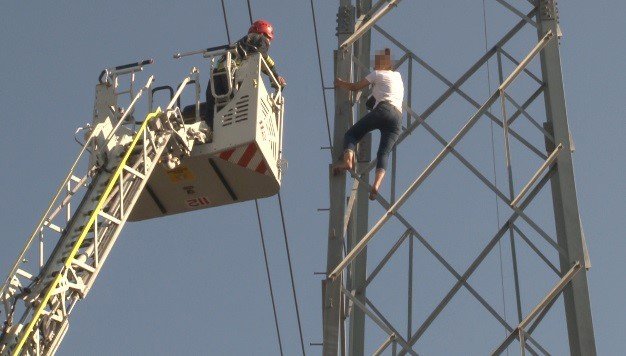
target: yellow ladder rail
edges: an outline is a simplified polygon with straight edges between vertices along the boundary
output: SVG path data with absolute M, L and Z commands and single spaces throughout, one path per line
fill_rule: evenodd
M 139 129 L 136 133 L 134 138 L 100 198 L 98 204 L 91 214 L 87 224 L 84 227 L 72 250 L 65 261 L 64 268 L 68 268 L 71 264 L 83 241 L 91 229 L 110 194 L 120 177 L 126 164 L 131 156 L 137 144 L 142 137 L 149 123 L 154 119 L 159 117 L 162 113 L 159 107 L 155 112 L 148 114 L 146 118 Z M 35 311 L 32 319 L 20 337 L 18 344 L 14 350 L 13 355 L 19 355 L 21 351 L 38 321 L 54 291 L 62 278 L 63 273 L 59 272 L 48 288 L 41 302 Z

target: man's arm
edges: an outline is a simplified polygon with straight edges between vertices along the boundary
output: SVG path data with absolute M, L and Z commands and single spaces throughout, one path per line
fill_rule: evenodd
M 370 85 L 371 83 L 365 78 L 359 81 L 360 82 L 353 83 L 346 81 L 345 81 L 340 78 L 336 78 L 335 81 L 335 87 L 340 88 L 346 89 L 352 91 L 358 91 L 363 89 Z

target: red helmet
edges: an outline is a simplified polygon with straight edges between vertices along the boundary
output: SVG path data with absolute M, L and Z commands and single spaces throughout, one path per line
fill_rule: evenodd
M 270 40 L 273 40 L 274 36 L 274 31 L 273 26 L 270 22 L 263 20 L 256 20 L 251 26 L 248 31 L 248 33 L 252 33 L 263 34 L 267 36 Z

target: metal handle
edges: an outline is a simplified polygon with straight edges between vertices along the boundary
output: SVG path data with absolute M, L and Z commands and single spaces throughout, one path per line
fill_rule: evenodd
M 119 75 L 131 73 L 137 71 L 142 71 L 144 65 L 154 64 L 154 59 L 147 59 L 142 61 L 127 64 L 118 66 L 115 67 L 111 70 L 107 68 L 103 70 L 100 74 L 98 78 L 99 83 L 104 84 L 103 78 L 112 74 L 115 75 Z
M 177 90 L 181 88 L 181 86 L 187 87 L 185 86 L 198 83 L 196 79 L 191 79 L 188 81 L 184 81 L 179 84 L 177 88 Z M 181 105 L 181 100 L 180 95 L 179 95 L 176 100 L 177 105 L 180 109 Z M 170 96 L 170 101 L 173 96 L 174 95 Z M 173 94 L 173 91 L 172 92 Z
M 105 69 L 104 71 L 103 69 L 98 78 L 98 80 L 100 84 L 104 84 L 103 79 L 103 78 L 106 74 L 108 77 L 108 70 Z
M 174 91 L 172 87 L 168 85 L 169 86 L 160 86 L 153 88 L 151 92 L 152 96 L 154 96 L 154 93 L 160 91 L 164 90 L 168 90 L 170 93 L 170 100 L 174 95 Z
M 203 54 L 203 57 L 207 58 L 212 57 L 219 54 L 212 55 L 211 52 L 217 52 L 221 51 L 232 50 L 236 47 L 229 44 L 228 45 L 224 45 L 206 48 L 192 51 L 175 53 L 173 56 L 174 59 L 179 59 L 183 57 L 199 54 Z M 224 53 L 219 53 L 222 54 Z
M 119 71 L 136 67 L 140 67 L 146 65 L 152 64 L 154 63 L 154 59 L 148 59 L 141 61 L 118 66 L 114 67 L 115 71 Z
M 154 94 L 159 91 L 166 90 L 168 90 L 170 94 L 169 96 L 169 100 L 171 100 L 174 95 L 174 91 L 172 87 L 170 86 L 158 86 L 160 87 L 153 88 L 148 99 L 148 106 L 149 112 L 153 112 L 153 102 Z

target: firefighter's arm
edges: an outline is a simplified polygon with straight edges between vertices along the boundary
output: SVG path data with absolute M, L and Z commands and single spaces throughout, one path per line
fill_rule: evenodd
M 286 86 L 286 82 L 284 78 L 278 74 L 277 68 L 275 63 L 273 59 L 268 55 L 265 55 L 264 58 L 269 68 L 272 73 L 276 78 L 281 85 L 282 87 Z M 269 72 L 267 74 L 264 68 L 264 73 L 269 76 Z

